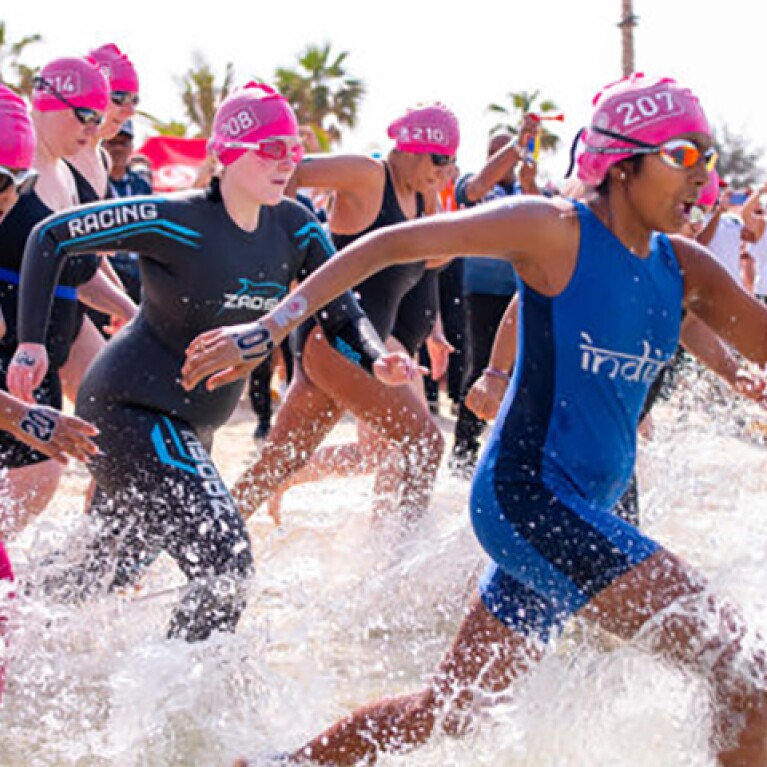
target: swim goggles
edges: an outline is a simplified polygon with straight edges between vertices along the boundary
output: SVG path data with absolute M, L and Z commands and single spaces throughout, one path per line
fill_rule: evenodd
M 240 149 L 244 149 L 252 151 L 258 156 L 264 159 L 278 161 L 286 159 L 289 156 L 294 163 L 299 163 L 303 159 L 304 153 L 304 149 L 302 143 L 289 143 L 286 139 L 272 138 L 255 142 L 227 141 L 222 144 L 222 148 Z
M 444 167 L 449 165 L 455 162 L 455 157 L 450 155 L 446 155 L 432 153 L 429 155 L 434 166 L 439 167 Z
M 43 90 L 49 93 L 62 103 L 70 108 L 79 122 L 84 125 L 100 125 L 103 120 L 103 113 L 91 108 L 77 106 L 70 101 L 65 97 L 55 88 L 51 82 L 40 76 L 34 78 L 33 84 L 36 90 Z
M 629 147 L 600 147 L 586 146 L 585 152 L 601 154 L 658 154 L 663 161 L 670 167 L 677 169 L 690 169 L 699 163 L 702 158 L 709 173 L 715 168 L 718 157 L 717 151 L 712 148 L 705 150 L 701 149 L 695 142 L 689 139 L 671 139 L 660 144 L 652 144 L 602 128 L 592 127 L 590 131 L 633 145 Z
M 38 177 L 38 172 L 33 169 L 26 169 L 15 172 L 0 165 L 0 194 L 6 192 L 11 186 L 15 187 L 17 194 L 20 196 L 27 194 L 33 189 Z
M 117 106 L 125 106 L 130 105 L 137 106 L 140 102 L 140 98 L 138 94 L 130 91 L 119 90 L 110 92 L 110 99 L 113 104 Z

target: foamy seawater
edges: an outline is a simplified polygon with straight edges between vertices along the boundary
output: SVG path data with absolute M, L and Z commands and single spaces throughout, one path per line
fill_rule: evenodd
M 164 639 L 167 620 L 184 582 L 173 563 L 162 555 L 138 590 L 71 608 L 21 594 L 15 601 L 6 696 L 0 714 L 0 766 L 5 767 L 216 767 L 248 754 L 254 765 L 269 764 L 265 754 L 294 748 L 357 705 L 385 695 L 419 689 L 449 645 L 485 560 L 470 531 L 466 509 L 468 485 L 442 471 L 430 515 L 404 540 L 396 524 L 371 526 L 371 479 L 331 480 L 294 489 L 285 496 L 283 529 L 277 530 L 262 515 L 250 525 L 257 564 L 246 611 L 236 636 L 218 636 L 198 646 Z M 461 741 L 437 735 L 428 745 L 407 755 L 382 757 L 380 764 L 400 767 L 603 767 L 714 766 L 709 746 L 710 712 L 707 691 L 699 679 L 648 654 L 640 643 L 622 644 L 576 623 L 553 645 L 539 667 L 507 693 L 479 707 L 474 729 Z M 754 627 L 767 633 L 767 519 L 767 474 L 759 431 L 745 427 L 760 411 L 696 384 L 656 410 L 654 440 L 641 443 L 642 522 L 651 534 L 706 573 L 714 586 L 738 602 Z M 80 522 L 81 476 L 58 503 L 9 548 L 21 582 L 33 571 L 40 553 L 57 548 Z M 227 479 L 234 479 L 247 456 L 249 429 L 237 427 L 216 453 Z

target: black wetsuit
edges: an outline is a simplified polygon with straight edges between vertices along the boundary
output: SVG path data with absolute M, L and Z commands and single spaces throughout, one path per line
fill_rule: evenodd
M 53 213 L 34 192 L 21 197 L 0 226 L 0 305 L 7 328 L 5 335 L 0 341 L 0 388 L 7 391 L 6 378 L 7 368 L 17 346 L 17 320 L 18 286 L 25 245 L 34 225 Z M 60 409 L 62 404 L 61 384 L 58 371 L 65 363 L 80 326 L 80 319 L 76 288 L 90 281 L 98 269 L 99 261 L 97 256 L 78 256 L 67 261 L 55 291 L 51 316 L 44 339 L 49 359 L 49 370 L 41 386 L 34 394 L 38 402 Z M 6 432 L 0 432 L 0 468 L 18 468 L 50 460 L 50 457 L 20 442 Z
M 146 559 L 161 548 L 171 555 L 192 583 L 172 620 L 170 634 L 193 640 L 204 639 L 214 630 L 233 630 L 244 605 L 244 579 L 252 569 L 251 548 L 242 518 L 209 456 L 214 431 L 226 422 L 241 396 L 243 381 L 209 392 L 203 384 L 188 393 L 179 384 L 186 347 L 201 331 L 256 320 L 287 294 L 292 279 L 301 280 L 325 262 L 334 250 L 314 217 L 302 206 L 290 200 L 262 209 L 256 232 L 244 232 L 229 217 L 215 183 L 212 189 L 162 197 L 129 198 L 85 207 L 47 220 L 30 235 L 22 278 L 21 338 L 37 343 L 44 332 L 50 295 L 65 257 L 86 250 L 131 250 L 140 254 L 144 297 L 138 316 L 101 351 L 82 382 L 76 412 L 102 430 L 97 442 L 104 454 L 90 464 L 98 486 L 91 510 L 103 524 L 79 572 L 85 591 L 128 584 Z M 333 347 L 369 369 L 384 349 L 350 292 L 325 307 L 317 316 Z
M 382 270 L 369 278 L 355 288 L 362 306 L 380 337 L 385 339 L 393 334 L 400 306 L 408 292 L 415 288 L 426 271 L 424 261 L 392 266 Z M 400 206 L 396 194 L 388 165 L 384 163 L 385 173 L 385 183 L 382 204 L 377 217 L 366 229 L 355 234 L 332 234 L 335 246 L 339 250 L 370 232 L 408 220 Z M 402 320 L 407 329 L 407 337 L 403 342 L 406 346 L 416 334 L 410 328 L 423 328 L 420 320 L 407 317 Z M 417 216 L 422 216 L 424 208 L 422 197 L 417 194 Z M 418 305 L 415 301 L 409 312 L 417 312 Z M 427 279 L 426 292 L 428 293 L 431 276 Z
M 434 326 L 440 310 L 439 274 L 443 272 L 441 268 L 426 269 L 417 283 L 403 297 L 398 308 L 392 335 L 400 341 L 411 356 L 414 356 L 430 334 Z

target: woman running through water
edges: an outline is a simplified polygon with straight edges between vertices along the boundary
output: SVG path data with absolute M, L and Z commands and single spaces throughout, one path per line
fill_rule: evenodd
M 27 405 L 6 392 L 0 391 L 0 430 L 10 433 L 15 439 L 60 462 L 64 462 L 69 455 L 85 462 L 98 451 L 91 439 L 98 431 L 78 418 L 66 416 L 52 408 L 40 405 Z M 35 150 L 35 134 L 24 101 L 4 85 L 0 85 L 0 223 L 4 219 L 22 195 L 29 194 L 37 178 L 37 173 L 31 168 Z M 6 630 L 5 601 L 9 595 L 8 583 L 13 581 L 13 570 L 0 535 L 0 700 L 2 696 L 4 677 L 4 637 Z M 1 519 L 9 510 L 5 507 L 0 509 Z
M 245 581 L 252 569 L 252 552 L 243 521 L 209 454 L 215 430 L 229 420 L 243 389 L 239 383 L 211 392 L 202 387 L 187 391 L 179 384 L 185 346 L 201 331 L 257 318 L 284 296 L 293 280 L 300 280 L 324 263 L 332 251 L 317 221 L 302 205 L 283 198 L 283 191 L 302 153 L 295 116 L 287 101 L 268 86 L 251 83 L 221 103 L 215 118 L 212 147 L 225 169 L 209 189 L 162 197 L 129 198 L 86 206 L 49 218 L 30 234 L 22 272 L 19 342 L 9 377 L 12 390 L 27 397 L 39 384 L 48 366 L 43 339 L 53 287 L 68 257 L 80 252 L 125 249 L 139 253 L 144 296 L 139 313 L 100 353 L 86 375 L 77 400 L 77 412 L 98 425 L 101 455 L 90 464 L 97 485 L 90 511 L 98 529 L 84 559 L 60 576 L 62 588 L 72 588 L 75 597 L 131 583 L 157 551 L 166 550 L 190 581 L 189 587 L 171 620 L 170 635 L 201 641 L 217 630 L 233 631 L 245 605 Z M 398 355 L 388 355 L 350 293 L 321 312 L 320 321 L 333 347 L 346 349 L 363 367 L 396 384 L 414 376 L 410 361 Z M 259 339 L 244 339 L 245 347 Z
M 291 484 L 318 479 L 333 474 L 355 474 L 376 466 L 374 515 L 386 519 L 393 506 L 398 506 L 406 520 L 415 520 L 426 512 L 444 446 L 442 437 L 421 394 L 413 387 L 385 387 L 334 354 L 329 354 L 327 340 L 308 323 L 299 331 L 300 364 L 257 461 L 236 483 L 233 493 L 247 519 L 279 489 L 284 492 Z M 309 157 L 297 168 L 292 183 L 299 187 L 333 189 L 334 199 L 329 219 L 335 246 L 340 249 L 367 233 L 427 213 L 425 200 L 436 199 L 437 191 L 443 184 L 442 171 L 453 163 L 460 139 L 457 118 L 444 105 L 436 104 L 413 109 L 391 124 L 387 132 L 396 144 L 384 162 L 365 155 Z M 432 281 L 424 260 L 390 267 L 355 286 L 362 307 L 389 349 L 412 352 L 391 336 L 401 304 L 421 280 Z M 360 442 L 317 449 L 344 413 L 350 410 L 362 424 Z M 400 318 L 403 324 L 412 328 L 422 324 L 417 317 Z M 278 518 L 279 494 L 269 508 L 273 516 Z M 416 314 L 428 311 L 428 307 L 409 306 Z
M 578 176 L 595 190 L 587 203 L 526 197 L 391 228 L 356 243 L 300 288 L 289 305 L 311 311 L 343 289 L 389 264 L 467 252 L 511 260 L 520 278 L 520 343 L 513 381 L 472 483 L 471 516 L 477 538 L 493 561 L 447 655 L 422 691 L 365 705 L 290 756 L 289 763 L 348 765 L 374 762 L 380 751 L 402 751 L 425 741 L 437 727 L 458 735 L 482 693 L 502 691 L 526 672 L 544 652 L 547 639 L 575 614 L 629 641 L 641 631 L 655 652 L 702 675 L 712 691 L 717 750 L 723 767 L 766 766 L 765 653 L 748 645 L 746 624 L 735 607 L 713 592 L 704 577 L 674 554 L 611 512 L 633 471 L 639 415 L 653 377 L 676 350 L 683 308 L 697 316 L 734 348 L 759 365 L 767 362 L 767 311 L 732 280 L 703 247 L 682 237 L 658 233 L 679 231 L 696 200 L 715 159 L 709 125 L 695 95 L 668 79 L 649 79 L 637 74 L 605 88 L 595 99 L 592 120 L 578 144 Z M 236 341 L 259 331 L 272 344 L 293 324 L 283 303 L 257 324 L 205 333 L 190 345 L 183 373 L 187 388 L 207 377 L 211 390 L 248 372 Z
M 85 58 L 67 58 L 54 59 L 44 66 L 35 82 L 31 115 L 37 138 L 33 165 L 38 175 L 34 188 L 21 198 L 0 224 L 0 304 L 6 327 L 0 343 L 0 388 L 7 389 L 7 371 L 17 344 L 18 286 L 26 241 L 32 228 L 51 213 L 69 208 L 79 201 L 74 176 L 63 158 L 82 149 L 97 132 L 108 100 L 108 83 L 96 66 Z M 61 368 L 66 365 L 80 328 L 79 299 L 126 320 L 133 316 L 135 305 L 98 271 L 99 257 L 84 256 L 68 261 L 55 290 L 51 318 L 45 342 L 50 363 L 48 372 L 35 395 L 37 402 L 59 409 L 62 404 Z M 7 469 L 7 490 L 14 504 L 3 520 L 0 536 L 16 533 L 47 506 L 59 483 L 63 467 L 42 451 L 33 449 L 9 434 L 0 434 L 0 465 Z

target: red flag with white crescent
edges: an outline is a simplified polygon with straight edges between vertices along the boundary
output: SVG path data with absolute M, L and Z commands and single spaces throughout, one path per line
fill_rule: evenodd
M 147 157 L 151 163 L 153 191 L 160 192 L 176 191 L 191 188 L 207 155 L 207 140 L 203 138 L 190 138 L 167 136 L 152 136 L 135 153 Z

